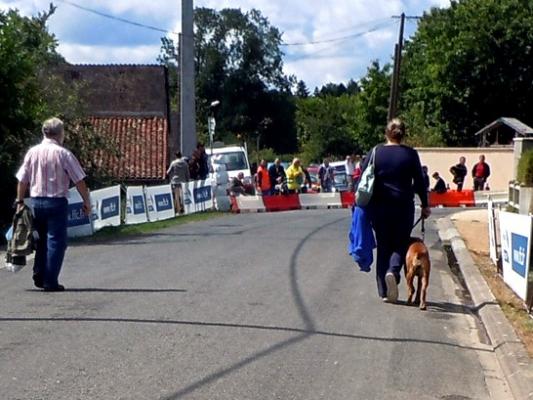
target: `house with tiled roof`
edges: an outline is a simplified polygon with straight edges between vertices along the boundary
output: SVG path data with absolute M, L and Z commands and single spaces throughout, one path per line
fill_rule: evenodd
M 117 146 L 118 156 L 104 155 L 99 162 L 111 172 L 112 176 L 124 182 L 155 183 L 164 181 L 172 149 L 178 148 L 177 123 L 171 123 L 168 89 L 168 72 L 166 67 L 158 65 L 72 65 L 68 64 L 60 67 L 60 73 L 66 82 L 81 83 L 80 95 L 90 121 L 94 128 L 106 134 Z

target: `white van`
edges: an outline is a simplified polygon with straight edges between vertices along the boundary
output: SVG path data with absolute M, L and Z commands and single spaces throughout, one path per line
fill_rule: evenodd
M 216 164 L 222 164 L 226 166 L 226 170 L 230 179 L 237 176 L 241 171 L 244 175 L 245 181 L 251 183 L 252 181 L 250 166 L 246 150 L 240 146 L 225 146 L 221 147 L 213 147 L 211 154 L 211 148 L 206 148 L 206 152 L 210 159 L 210 164 L 212 167 Z

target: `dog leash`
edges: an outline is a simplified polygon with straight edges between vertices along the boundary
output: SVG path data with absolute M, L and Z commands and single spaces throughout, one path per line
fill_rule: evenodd
M 425 220 L 426 219 L 422 218 L 422 214 L 414 224 L 412 229 L 414 229 L 421 221 L 421 227 L 422 239 L 424 242 L 425 236 Z

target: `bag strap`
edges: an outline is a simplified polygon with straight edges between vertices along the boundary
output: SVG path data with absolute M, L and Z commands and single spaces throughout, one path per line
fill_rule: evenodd
M 372 151 L 368 165 L 368 166 L 373 165 L 374 165 L 375 161 L 375 156 L 376 150 L 378 146 L 376 144 L 372 150 Z

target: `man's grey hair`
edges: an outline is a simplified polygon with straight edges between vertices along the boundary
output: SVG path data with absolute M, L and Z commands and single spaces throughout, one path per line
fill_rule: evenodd
M 64 125 L 62 121 L 58 118 L 52 118 L 48 119 L 43 123 L 42 128 L 42 133 L 47 137 L 56 137 L 60 135 L 64 130 Z

